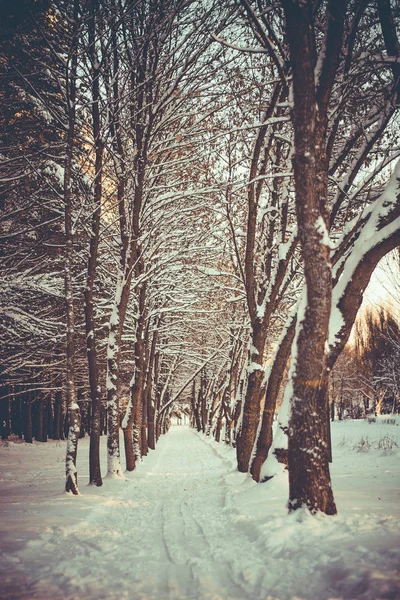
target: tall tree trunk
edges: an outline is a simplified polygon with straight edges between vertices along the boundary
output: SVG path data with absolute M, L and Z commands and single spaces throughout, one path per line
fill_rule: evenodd
M 154 404 L 152 400 L 151 395 L 148 399 L 148 448 L 155 450 L 155 411 Z
M 72 214 L 73 216 L 72 183 L 73 153 L 75 141 L 76 108 L 77 47 L 79 31 L 78 13 L 79 7 L 78 0 L 74 0 L 73 29 L 72 34 L 71 63 L 68 75 L 67 97 L 68 115 L 68 126 L 64 174 L 65 235 L 66 244 L 65 249 L 65 268 L 64 272 L 66 307 L 66 389 L 66 398 L 69 416 L 69 423 L 66 458 L 66 483 L 65 490 L 75 495 L 79 494 L 77 479 L 76 459 L 80 424 L 79 406 L 76 402 L 74 354 L 75 356 L 75 322 L 73 292 L 73 263 L 74 255 Z
M 126 467 L 127 471 L 134 470 L 136 461 L 141 459 L 142 454 L 142 449 L 146 451 L 147 441 L 147 434 L 146 429 L 142 430 L 142 422 L 147 419 L 147 406 L 144 412 L 143 404 L 144 400 L 144 389 L 146 378 L 146 366 L 148 359 L 148 345 L 146 344 L 145 325 L 146 316 L 145 312 L 146 286 L 144 283 L 138 291 L 138 317 L 136 330 L 135 353 L 135 370 L 130 387 L 130 399 L 124 419 L 123 424 L 123 429 L 127 428 L 132 430 L 133 434 L 132 438 L 129 436 L 124 437 L 126 461 Z M 139 256 L 136 265 L 136 275 L 139 276 L 142 272 L 142 262 Z M 142 444 L 142 436 L 145 435 L 146 439 Z
M 200 379 L 199 400 L 200 411 L 201 419 L 201 430 L 204 434 L 206 430 L 207 418 L 207 382 L 206 375 L 207 374 L 203 373 Z
M 225 396 L 228 392 L 228 388 L 222 392 L 220 404 L 218 408 L 218 413 L 216 426 L 215 433 L 215 441 L 219 443 L 220 441 L 222 425 L 223 415 L 225 411 Z
M 107 379 L 106 383 L 107 393 L 107 470 L 109 477 L 122 478 L 120 459 L 119 433 L 120 429 L 120 405 L 118 391 L 118 381 L 120 370 L 120 350 L 126 310 L 129 301 L 131 280 L 132 276 L 131 269 L 132 248 L 128 249 L 130 245 L 127 230 L 125 199 L 126 180 L 124 158 L 124 148 L 122 143 L 120 117 L 120 92 L 119 88 L 120 66 L 117 33 L 116 12 L 115 19 L 111 26 L 113 68 L 110 74 L 113 100 L 110 123 L 110 131 L 113 142 L 113 147 L 116 164 L 117 184 L 117 195 L 121 241 L 120 252 L 120 267 L 117 279 L 114 301 L 109 323 L 109 330 L 107 350 Z
M 231 445 L 232 440 L 231 439 L 231 435 L 232 421 L 229 407 L 228 407 L 226 403 L 224 407 L 225 419 L 225 426 L 224 443 L 228 445 Z
M 104 145 L 101 135 L 99 102 L 100 98 L 99 76 L 100 63 L 97 58 L 96 49 L 96 2 L 92 0 L 90 4 L 89 35 L 89 53 L 91 65 L 92 117 L 92 125 L 95 148 L 95 164 L 93 205 L 89 254 L 85 292 L 85 317 L 87 352 L 90 390 L 91 410 L 90 444 L 89 453 L 89 483 L 98 486 L 102 485 L 100 462 L 100 411 L 101 407 L 100 390 L 98 379 L 97 352 L 96 345 L 94 307 L 93 301 L 94 293 L 94 284 L 97 266 L 97 261 L 100 231 Z
M 140 441 L 141 445 L 141 456 L 147 456 L 148 452 L 148 441 L 147 437 L 148 417 L 148 401 L 147 397 L 146 390 L 144 390 L 142 396 L 142 408 L 141 431 L 141 437 Z
M 294 251 L 294 243 L 286 255 L 279 259 L 278 267 L 272 277 L 271 264 L 272 250 L 274 239 L 275 224 L 271 223 L 268 236 L 270 254 L 267 253 L 264 276 L 269 282 L 267 287 L 257 285 L 257 276 L 255 258 L 256 236 L 258 224 L 259 205 L 262 183 L 256 184 L 258 177 L 259 162 L 269 128 L 268 119 L 273 116 L 279 99 L 283 102 L 286 98 L 287 90 L 284 75 L 280 73 L 284 80 L 276 84 L 269 107 L 264 115 L 265 123 L 259 128 L 253 149 L 247 191 L 248 214 L 247 219 L 246 249 L 244 263 L 244 271 L 247 305 L 251 325 L 249 363 L 246 376 L 247 382 L 245 394 L 241 399 L 241 409 L 239 425 L 239 429 L 235 430 L 235 438 L 238 470 L 242 472 L 248 472 L 260 417 L 261 402 L 264 394 L 264 356 L 266 340 L 271 316 L 276 306 L 278 294 L 286 273 L 290 253 Z
M 155 449 L 154 422 L 154 417 L 155 413 L 153 399 L 152 400 L 153 380 L 155 377 L 156 370 L 158 370 L 158 366 L 156 364 L 156 358 L 157 354 L 156 352 L 158 337 L 158 330 L 160 323 L 160 317 L 156 317 L 154 324 L 154 328 L 148 361 L 146 382 L 145 387 L 145 391 L 147 411 L 147 439 L 148 447 Z
M 327 397 L 325 392 L 328 384 L 325 368 L 332 295 L 332 279 L 329 240 L 327 229 L 327 196 L 326 131 L 327 107 L 339 59 L 347 0 L 329 0 L 327 10 L 327 26 L 326 52 L 316 86 L 315 63 L 316 51 L 313 24 L 313 7 L 311 3 L 297 5 L 290 0 L 283 0 L 292 67 L 294 98 L 293 119 L 295 144 L 294 169 L 297 220 L 303 260 L 305 285 L 302 306 L 299 310 L 296 334 L 296 353 L 293 357 L 291 407 L 288 435 L 289 493 L 289 509 L 294 510 L 304 506 L 312 512 L 319 511 L 335 515 L 336 509 L 332 492 L 326 443 Z
M 197 428 L 198 430 L 198 419 L 196 401 L 196 384 L 195 380 L 193 380 L 191 394 L 190 398 L 191 400 L 191 406 L 192 426 Z
M 148 390 L 148 445 L 150 449 L 155 449 L 156 441 L 155 420 L 156 412 L 155 405 L 155 401 L 153 398 L 153 390 L 157 390 L 158 386 L 159 360 L 159 352 L 156 352 L 154 358 L 154 364 L 152 372 L 150 375 L 150 384 Z
M 79 436 L 80 439 L 84 438 L 85 436 L 86 431 L 87 427 L 87 403 L 84 399 L 83 393 L 81 387 L 78 391 L 78 403 L 80 408 L 81 416 L 81 420 Z
M 68 425 L 67 448 L 66 471 L 67 475 L 66 492 L 70 492 L 75 495 L 79 494 L 76 463 L 78 443 L 81 421 L 79 406 L 77 403 L 69 404 L 68 411 Z
M 250 355 L 250 362 L 247 373 L 247 383 L 246 392 L 242 404 L 241 419 L 236 438 L 236 451 L 239 472 L 247 472 L 249 467 L 258 425 L 260 417 L 260 408 L 264 387 L 263 388 L 264 372 L 263 359 L 265 340 L 265 335 L 260 321 L 258 318 L 253 327 L 252 340 L 252 351 Z
M 107 352 L 107 379 L 106 383 L 107 393 L 107 448 L 108 452 L 107 465 L 108 476 L 121 478 L 122 474 L 120 462 L 120 456 L 119 433 L 120 428 L 119 409 L 119 400 L 117 384 L 119 375 L 120 345 L 121 341 L 119 332 L 122 328 L 119 323 L 123 317 L 121 307 L 121 301 L 123 292 L 124 278 L 122 271 L 119 276 L 112 314 L 110 319 Z
M 160 403 L 156 424 L 157 442 L 161 435 L 165 433 L 165 420 L 167 412 L 166 410 L 162 410 L 164 405 L 165 407 L 170 401 L 170 391 L 166 390 L 164 385 L 162 397 L 164 400 L 163 404 Z M 199 431 L 202 429 L 200 427 Z
M 133 427 L 123 427 L 124 445 L 125 449 L 126 469 L 128 471 L 133 471 L 135 468 L 135 457 L 133 449 Z
M 242 409 L 243 399 L 244 386 L 245 382 L 242 378 L 239 382 L 238 390 L 236 395 L 234 407 L 233 412 L 233 426 L 232 445 L 236 448 L 237 433 L 238 429 L 239 421 Z
M 107 435 L 107 415 L 106 408 L 102 403 L 100 411 L 100 434 L 103 435 Z

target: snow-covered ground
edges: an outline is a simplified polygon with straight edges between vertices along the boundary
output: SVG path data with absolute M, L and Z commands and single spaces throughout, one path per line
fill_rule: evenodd
M 339 513 L 337 517 L 312 516 L 298 511 L 290 516 L 286 512 L 287 482 L 284 476 L 259 485 L 235 470 L 234 451 L 182 426 L 174 426 L 126 482 L 106 479 L 102 488 L 87 487 L 88 439 L 80 440 L 78 466 L 82 496 L 74 497 L 63 493 L 65 444 L 58 442 L 43 444 L 3 443 L 0 447 L 0 550 L 0 599 L 45 600 L 200 599 L 321 600 L 356 599 L 371 600 L 400 598 L 400 476 L 399 453 L 400 424 L 375 423 L 349 421 L 333 423 L 334 462 L 332 468 L 334 491 Z

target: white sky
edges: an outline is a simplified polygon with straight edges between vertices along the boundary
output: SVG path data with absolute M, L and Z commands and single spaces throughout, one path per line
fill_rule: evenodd
M 382 259 L 372 275 L 369 285 L 365 291 L 363 303 L 361 309 L 366 308 L 370 306 L 378 308 L 380 306 L 391 306 L 400 318 L 400 263 L 399 248 Z

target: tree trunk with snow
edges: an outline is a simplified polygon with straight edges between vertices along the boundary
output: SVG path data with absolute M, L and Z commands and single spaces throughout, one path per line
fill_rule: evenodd
M 107 472 L 109 476 L 118 478 L 122 477 L 120 458 L 119 432 L 120 428 L 120 414 L 118 390 L 118 383 L 120 352 L 120 321 L 122 317 L 121 310 L 121 298 L 123 290 L 123 273 L 120 273 L 114 301 L 114 304 L 109 324 L 109 329 L 107 349 L 107 377 L 106 381 L 107 397 L 107 448 L 108 452 L 107 467 Z
M 144 413 L 144 390 L 146 378 L 146 371 L 148 356 L 148 346 L 145 337 L 146 326 L 145 328 L 146 314 L 145 310 L 146 292 L 146 286 L 145 284 L 137 291 L 138 301 L 138 317 L 136 327 L 136 338 L 134 347 L 135 355 L 135 360 L 134 373 L 130 385 L 130 399 L 123 422 L 122 427 L 133 431 L 132 439 L 128 433 L 124 438 L 126 462 L 126 467 L 128 471 L 134 470 L 136 461 L 141 459 L 142 453 L 142 449 L 146 451 L 147 441 L 147 434 L 146 430 L 142 431 L 142 419 L 144 415 L 147 421 L 147 405 Z M 142 434 L 146 437 L 144 448 L 142 447 Z M 137 268 L 139 269 L 140 258 L 137 262 Z M 135 274 L 139 275 L 138 270 Z
M 104 144 L 101 138 L 99 99 L 100 101 L 99 68 L 95 46 L 96 20 L 96 7 L 93 0 L 90 5 L 91 13 L 88 23 L 89 35 L 89 46 L 88 50 L 91 64 L 92 112 L 92 126 L 95 149 L 94 189 L 90 244 L 85 293 L 85 319 L 87 352 L 91 405 L 91 422 L 89 460 L 89 483 L 98 486 L 102 485 L 100 462 L 100 415 L 101 403 L 98 377 L 97 354 L 95 331 L 94 304 L 94 284 L 96 272 L 99 241 L 102 192 L 103 160 Z
M 148 397 L 148 412 L 147 416 L 148 422 L 148 448 L 154 450 L 156 442 L 155 435 L 155 411 L 154 402 L 150 394 Z
M 254 143 L 247 190 L 247 204 L 248 208 L 245 258 L 243 272 L 248 312 L 251 326 L 250 332 L 249 359 L 246 388 L 242 403 L 238 429 L 236 433 L 236 442 L 238 471 L 248 472 L 259 423 L 261 404 L 265 389 L 264 366 L 265 351 L 271 318 L 280 301 L 280 290 L 285 278 L 290 257 L 294 250 L 297 240 L 293 238 L 285 251 L 279 251 L 275 257 L 276 267 L 272 268 L 272 258 L 274 247 L 277 247 L 274 219 L 265 232 L 266 239 L 264 248 L 265 260 L 262 266 L 262 276 L 256 261 L 257 233 L 260 226 L 258 221 L 260 209 L 264 177 L 267 167 L 269 152 L 268 148 L 272 139 L 269 119 L 280 114 L 279 102 L 283 103 L 287 98 L 288 89 L 284 72 L 279 68 L 280 81 L 274 86 L 268 108 L 264 114 Z M 286 211 L 282 210 L 280 222 L 280 242 L 285 243 L 286 227 Z M 271 208 L 276 208 L 278 195 L 278 179 L 273 184 L 274 191 L 271 200 Z M 254 17 L 253 11 L 249 9 L 247 2 L 243 2 L 250 20 Z M 265 36 L 262 43 L 266 43 L 266 53 L 271 49 Z M 278 162 L 279 147 L 273 162 Z
M 155 436 L 154 423 L 155 411 L 154 402 L 152 396 L 153 386 L 153 382 L 156 377 L 156 373 L 158 370 L 157 361 L 156 359 L 158 355 L 156 352 L 158 336 L 158 327 L 161 320 L 157 319 L 155 321 L 155 329 L 153 333 L 147 369 L 146 383 L 144 393 L 146 400 L 146 408 L 147 410 L 146 415 L 147 431 L 145 432 L 147 441 L 148 448 L 155 449 Z
M 245 396 L 243 402 L 239 427 L 236 438 L 236 449 L 238 468 L 239 472 L 246 472 L 248 471 L 254 443 L 260 416 L 260 405 L 263 392 L 264 368 L 263 363 L 263 359 L 265 340 L 265 334 L 261 322 L 258 318 L 253 324 L 252 343 L 252 347 L 250 351 L 250 362 L 247 373 L 247 384 Z
M 109 94 L 112 99 L 110 106 L 110 132 L 113 143 L 113 155 L 115 163 L 115 172 L 117 179 L 117 200 L 119 220 L 120 246 L 119 267 L 113 305 L 109 322 L 109 329 L 107 349 L 107 376 L 106 380 L 107 396 L 107 448 L 108 452 L 107 467 L 108 475 L 115 478 L 122 478 L 119 438 L 120 426 L 120 400 L 118 391 L 120 368 L 120 355 L 123 329 L 129 299 L 132 276 L 132 266 L 135 255 L 136 239 L 129 235 L 127 219 L 126 177 L 125 151 L 121 127 L 121 96 L 120 50 L 118 45 L 117 32 L 120 25 L 118 21 L 118 12 L 116 6 L 111 24 L 111 31 L 112 67 L 110 62 L 108 76 Z
M 142 394 L 141 429 L 141 434 L 140 438 L 141 448 L 141 456 L 147 456 L 148 452 L 148 440 L 147 436 L 148 420 L 148 399 L 145 389 Z
M 295 355 L 293 357 L 291 407 L 288 433 L 289 503 L 290 510 L 306 507 L 312 512 L 336 513 L 330 478 L 326 438 L 328 413 L 326 404 L 328 379 L 326 372 L 326 357 L 332 294 L 332 279 L 329 236 L 327 230 L 327 190 L 326 135 L 327 107 L 340 55 L 344 18 L 347 4 L 345 0 L 329 0 L 327 8 L 326 51 L 319 73 L 314 71 L 316 51 L 313 24 L 313 7 L 311 3 L 300 5 L 290 0 L 284 0 L 283 4 L 292 65 L 294 98 L 293 119 L 295 145 L 294 166 L 296 213 L 303 260 L 305 286 L 302 303 L 297 320 Z
M 78 443 L 81 421 L 79 405 L 75 403 L 73 403 L 68 406 L 68 428 L 67 443 L 66 466 L 66 478 L 67 476 L 65 491 L 70 492 L 75 495 L 79 495 L 76 463 Z
M 66 399 L 69 417 L 69 430 L 67 443 L 66 466 L 66 491 L 78 495 L 76 460 L 80 423 L 79 407 L 76 401 L 75 376 L 75 320 L 73 294 L 74 289 L 72 272 L 74 255 L 73 238 L 74 234 L 72 221 L 73 209 L 72 186 L 72 173 L 74 154 L 76 118 L 76 104 L 77 46 L 79 32 L 78 11 L 78 1 L 74 0 L 72 45 L 71 50 L 72 56 L 68 76 L 68 127 L 66 143 L 66 150 L 64 172 L 65 236 L 64 280 L 65 284 L 66 312 Z
M 150 322 L 148 321 L 145 331 L 143 331 L 145 348 L 143 366 L 143 381 L 142 400 L 141 423 L 141 456 L 147 456 L 149 447 L 148 444 L 148 404 L 150 400 L 148 394 L 151 376 L 151 372 L 153 367 L 153 362 L 156 342 L 155 331 L 153 334 L 151 343 L 149 346 L 149 336 Z
M 229 391 L 227 387 L 221 395 L 220 403 L 218 408 L 217 411 L 217 419 L 215 431 L 215 440 L 216 442 L 220 442 L 221 432 L 222 428 L 223 416 L 226 409 L 225 408 L 225 395 L 228 395 Z
M 260 478 L 261 467 L 267 458 L 273 439 L 272 427 L 278 396 L 289 357 L 292 344 L 295 332 L 296 319 L 292 317 L 291 321 L 279 343 L 278 348 L 270 366 L 268 372 L 267 384 L 265 396 L 265 400 L 258 434 L 256 438 L 253 462 L 252 460 L 250 471 L 254 480 L 258 482 Z
M 196 391 L 196 382 L 197 381 L 193 380 L 191 395 L 191 400 L 192 412 L 194 423 L 194 425 L 199 433 L 201 430 L 201 423 L 197 400 Z
M 150 378 L 150 386 L 148 390 L 148 442 L 149 448 L 154 450 L 156 445 L 156 425 L 155 421 L 156 417 L 156 400 L 153 394 L 155 394 L 158 387 L 159 358 L 158 351 L 155 355 L 154 362 L 153 371 Z

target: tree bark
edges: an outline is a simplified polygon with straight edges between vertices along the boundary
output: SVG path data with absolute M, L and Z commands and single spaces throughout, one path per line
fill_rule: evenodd
M 253 479 L 258 482 L 260 479 L 261 468 L 267 457 L 273 440 L 273 434 L 272 429 L 277 400 L 280 389 L 289 357 L 295 332 L 296 319 L 293 318 L 284 336 L 279 345 L 270 368 L 267 384 L 264 406 L 259 434 L 256 440 L 256 444 L 254 458 L 250 469 Z
M 68 125 L 64 174 L 65 235 L 66 244 L 65 249 L 65 266 L 64 271 L 66 310 L 66 398 L 69 414 L 69 424 L 66 459 L 66 491 L 75 495 L 79 494 L 77 479 L 76 460 L 78 439 L 80 422 L 79 407 L 76 401 L 75 376 L 75 322 L 73 292 L 73 261 L 74 257 L 73 238 L 74 234 L 72 220 L 73 212 L 72 183 L 73 153 L 75 142 L 76 108 L 77 47 L 79 32 L 78 12 L 79 8 L 78 0 L 74 0 L 72 40 L 71 53 L 72 57 L 68 77 L 67 95 Z
M 142 396 L 142 408 L 141 431 L 141 435 L 140 439 L 141 447 L 141 456 L 147 456 L 148 452 L 148 441 L 147 437 L 148 417 L 148 412 L 147 395 L 144 389 Z
M 152 397 L 153 381 L 153 377 L 157 368 L 156 361 L 156 349 L 158 337 L 158 329 L 160 320 L 157 318 L 155 321 L 155 329 L 153 333 L 151 347 L 148 362 L 145 388 L 144 393 L 145 400 L 144 409 L 146 408 L 146 422 L 147 426 L 146 437 L 147 448 L 155 449 L 154 421 L 155 411 Z
M 120 371 L 120 349 L 126 311 L 129 299 L 132 274 L 131 268 L 132 250 L 129 246 L 129 242 L 127 230 L 125 198 L 126 178 L 124 161 L 125 157 L 124 148 L 122 142 L 120 122 L 120 100 L 119 77 L 120 62 L 117 38 L 117 26 L 116 19 L 111 25 L 113 69 L 109 74 L 112 81 L 111 86 L 113 98 L 110 131 L 112 138 L 116 164 L 117 184 L 117 195 L 121 241 L 120 252 L 120 269 L 118 275 L 113 307 L 110 318 L 107 351 L 107 378 L 106 382 L 107 394 L 107 448 L 108 452 L 107 465 L 107 471 L 109 476 L 122 478 L 120 459 L 119 433 L 120 427 L 120 407 L 118 391 L 118 379 Z M 132 240 L 133 245 L 136 240 Z
M 133 436 L 124 436 L 124 440 L 126 460 L 126 467 L 128 471 L 135 469 L 135 461 L 140 459 L 142 455 L 142 449 L 146 450 L 147 442 L 147 434 L 146 429 L 142 430 L 142 424 L 147 417 L 147 406 L 144 413 L 144 389 L 146 377 L 146 365 L 148 358 L 148 352 L 145 337 L 145 325 L 146 315 L 145 311 L 146 289 L 145 283 L 138 291 L 138 317 L 136 330 L 135 353 L 135 370 L 130 387 L 130 399 L 124 419 L 123 424 L 123 429 L 126 428 L 133 430 Z M 137 262 L 137 275 L 141 274 L 141 262 L 139 258 Z M 146 439 L 142 444 L 142 436 L 145 435 Z
M 89 463 L 89 483 L 98 486 L 102 486 L 102 481 L 100 465 L 100 411 L 101 407 L 100 390 L 98 379 L 97 353 L 95 331 L 94 306 L 93 302 L 94 294 L 94 284 L 96 272 L 100 230 L 104 144 L 101 135 L 99 99 L 100 101 L 99 70 L 100 63 L 97 59 L 95 43 L 96 39 L 96 2 L 92 1 L 90 5 L 89 34 L 89 53 L 91 65 L 92 117 L 92 125 L 95 150 L 94 195 L 93 200 L 94 208 L 92 215 L 91 234 L 85 292 L 85 321 L 91 407 L 91 417 Z
M 70 492 L 75 495 L 79 495 L 76 462 L 78 443 L 80 428 L 80 412 L 78 404 L 71 404 L 68 408 L 68 430 L 67 443 L 66 466 L 66 485 L 65 490 L 68 494 Z
M 329 0 L 327 8 L 327 25 L 326 52 L 320 69 L 318 82 L 315 76 L 315 64 L 316 50 L 313 23 L 313 8 L 311 3 L 298 4 L 290 0 L 283 0 L 292 67 L 294 97 L 293 118 L 295 146 L 294 169 L 297 220 L 303 260 L 305 285 L 303 302 L 297 322 L 296 341 L 296 354 L 293 358 L 291 407 L 288 436 L 289 494 L 289 510 L 295 510 L 305 506 L 312 512 L 320 511 L 329 514 L 336 514 L 330 478 L 327 448 L 327 400 L 326 349 L 329 331 L 329 320 L 331 311 L 332 281 L 329 241 L 327 231 L 327 191 L 326 134 L 327 107 L 339 59 L 346 6 L 346 0 Z
M 153 399 L 153 388 L 156 394 L 158 386 L 159 364 L 159 352 L 156 352 L 154 358 L 154 364 L 153 371 L 150 377 L 150 387 L 148 391 L 149 396 L 148 403 L 148 445 L 150 449 L 155 449 L 156 441 L 156 435 L 155 418 L 156 416 L 155 399 Z
M 148 447 L 154 450 L 156 441 L 155 438 L 155 407 L 150 396 L 148 403 Z
M 126 469 L 128 471 L 133 471 L 135 468 L 136 462 L 134 453 L 133 448 L 133 429 L 134 428 L 130 427 L 123 428 L 124 444 L 125 449 Z

